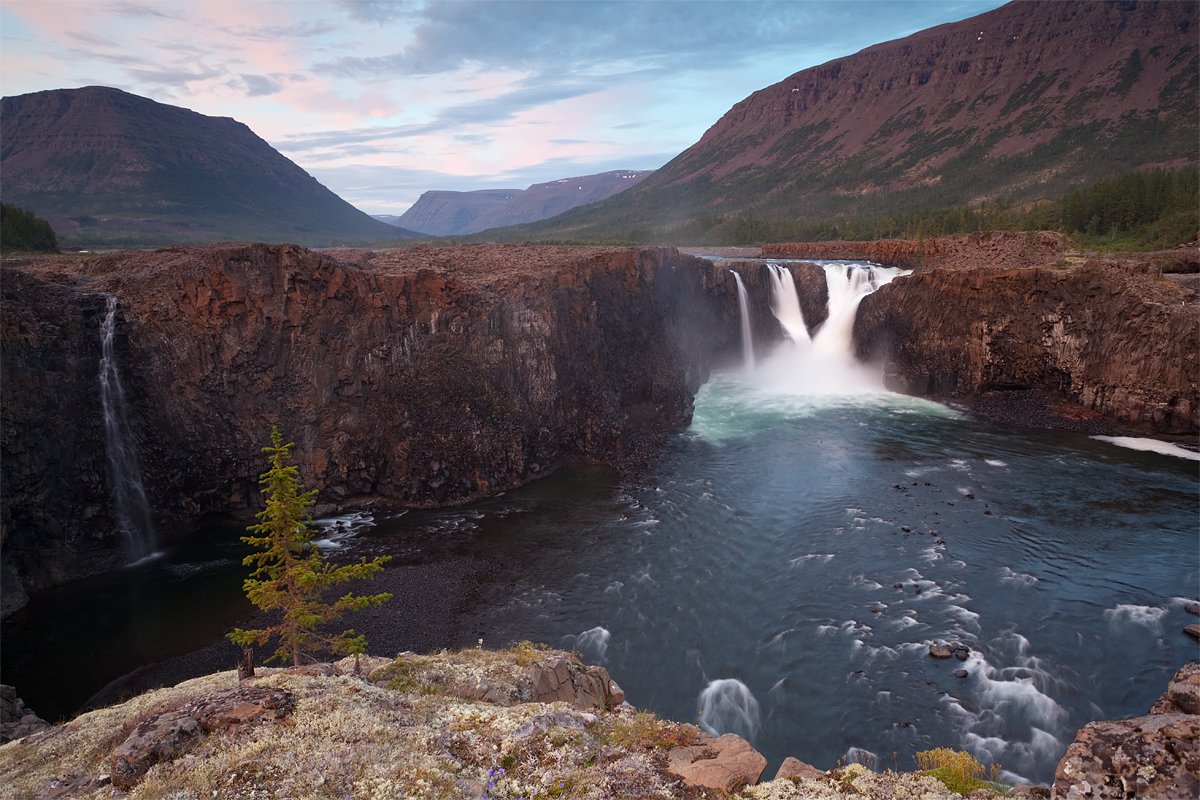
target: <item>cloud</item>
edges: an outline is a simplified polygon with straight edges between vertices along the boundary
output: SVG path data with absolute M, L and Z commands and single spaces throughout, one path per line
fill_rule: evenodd
M 265 96 L 277 93 L 281 90 L 280 84 L 266 76 L 250 74 L 242 74 L 240 78 L 246 92 L 246 95 L 250 97 Z
M 337 27 L 329 22 L 307 21 L 288 25 L 271 25 L 244 27 L 219 26 L 219 30 L 232 36 L 265 43 L 277 43 L 291 39 L 304 39 L 320 37 L 336 31 Z
M 182 20 L 180 16 L 168 13 L 160 9 L 134 3 L 124 2 L 108 4 L 107 9 L 118 16 L 127 17 L 136 17 L 167 20 Z
M 132 69 L 128 70 L 129 75 L 143 81 L 157 85 L 178 86 L 185 86 L 190 83 L 208 80 L 218 77 L 222 74 L 220 70 L 203 67 L 197 70 L 175 69 Z
M 339 0 L 338 4 L 351 18 L 361 22 L 380 24 L 390 22 L 412 16 L 420 7 L 419 3 L 407 2 L 399 2 L 395 0 Z
M 106 37 L 100 36 L 89 32 L 75 31 L 68 31 L 67 36 L 89 45 L 104 47 L 116 47 L 117 43 Z
M 289 152 L 301 152 L 367 142 L 419 136 L 450 131 L 467 124 L 497 125 L 511 119 L 521 112 L 561 100 L 583 96 L 602 89 L 602 85 L 594 83 L 580 83 L 540 85 L 535 81 L 520 82 L 520 88 L 493 98 L 446 107 L 426 121 L 396 126 L 378 126 L 311 132 L 284 137 L 276 146 Z M 458 136 L 469 135 L 459 132 Z

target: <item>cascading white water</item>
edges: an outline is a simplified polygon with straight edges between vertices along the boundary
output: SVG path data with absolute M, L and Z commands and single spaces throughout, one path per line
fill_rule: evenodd
M 741 278 L 735 270 L 729 270 L 735 280 L 738 290 L 741 333 L 743 352 L 743 363 L 746 369 L 751 370 L 755 369 L 755 361 L 749 307 L 748 294 Z
M 769 265 L 772 289 L 771 306 L 789 338 L 761 364 L 756 384 L 770 392 L 792 395 L 846 395 L 883 392 L 882 375 L 857 361 L 853 351 L 853 325 L 861 299 L 905 272 L 866 263 L 816 262 L 824 269 L 828 291 L 828 318 L 809 339 L 790 271 L 780 265 Z
M 772 298 L 771 307 L 774 314 L 788 336 L 792 341 L 800 344 L 809 343 L 811 339 L 801 310 L 792 272 L 781 265 L 770 263 L 768 267 L 772 284 Z
M 710 682 L 701 693 L 698 699 L 698 721 L 702 729 L 715 736 L 733 732 L 748 740 L 753 740 L 761 729 L 761 713 L 759 704 L 747 686 L 738 679 L 718 679 Z
M 155 533 L 146 496 L 127 412 L 127 406 L 115 355 L 115 338 L 117 298 L 110 295 L 107 299 L 107 311 L 101 329 L 102 354 L 99 372 L 100 396 L 104 420 L 107 458 L 109 466 L 113 500 L 118 528 L 131 561 L 142 560 L 155 552 Z

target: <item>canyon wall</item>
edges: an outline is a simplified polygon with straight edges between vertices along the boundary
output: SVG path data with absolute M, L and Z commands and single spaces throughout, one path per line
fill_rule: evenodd
M 426 507 L 469 502 L 535 479 L 572 458 L 630 468 L 645 462 L 669 434 L 688 424 L 693 395 L 714 367 L 741 357 L 735 269 L 747 284 L 755 341 L 761 354 L 782 336 L 769 307 L 769 272 L 764 262 L 708 262 L 673 250 L 534 246 L 415 247 L 393 251 L 342 250 L 317 253 L 288 245 L 214 245 L 120 253 L 88 259 L 53 257 L 4 263 L 0 380 L 2 596 L 5 613 L 20 606 L 29 592 L 113 567 L 125 560 L 115 529 L 99 387 L 100 331 L 109 295 L 118 298 L 115 350 L 147 493 L 165 540 L 186 532 L 188 521 L 208 512 L 248 514 L 258 507 L 263 446 L 273 423 L 293 442 L 302 479 L 328 507 Z M 1056 244 L 1033 234 L 956 238 L 958 256 L 946 269 L 927 266 L 863 299 L 854 331 L 859 358 L 881 360 L 895 387 L 912 394 L 970 398 L 994 391 L 1036 390 L 1133 431 L 1195 434 L 1200 428 L 1196 335 L 1200 310 L 1189 290 L 1128 268 L 1098 262 L 1063 268 Z M 813 264 L 789 264 L 810 331 L 825 319 L 824 272 Z M 1055 266 L 987 267 L 996 252 L 1029 253 L 1031 248 Z M 886 261 L 883 242 L 852 256 Z
M 294 453 L 304 484 L 320 490 L 320 502 L 357 505 L 430 506 L 468 502 L 542 476 L 569 458 L 625 466 L 645 461 L 667 434 L 689 422 L 693 392 L 706 380 L 714 355 L 739 349 L 736 292 L 731 276 L 708 263 L 670 250 L 486 246 L 320 254 L 292 246 L 232 245 L 121 253 L 81 262 L 58 259 L 6 266 L 3 284 L 4 599 L 10 611 L 30 591 L 113 566 L 122 558 L 114 534 L 97 378 L 106 294 L 118 297 L 117 352 L 148 496 L 165 530 L 204 512 L 246 512 L 257 507 L 264 444 L 274 423 L 297 445 Z
M 1064 261 L 1072 246 L 1070 240 L 1058 233 L 1045 231 L 1031 232 L 988 231 L 917 240 L 889 239 L 866 241 L 832 241 L 765 244 L 762 248 L 763 258 L 836 259 L 862 260 L 909 269 L 973 269 L 983 267 L 1006 267 L 1013 268 L 1056 265 Z
M 888 285 L 863 300 L 854 330 L 859 358 L 883 359 L 895 389 L 918 395 L 969 397 L 993 390 L 1038 390 L 1144 433 L 1194 434 L 1200 429 L 1200 372 L 1198 368 L 1196 332 L 1200 329 L 1200 308 L 1191 292 L 1170 282 L 1094 261 L 1072 268 L 922 270 Z

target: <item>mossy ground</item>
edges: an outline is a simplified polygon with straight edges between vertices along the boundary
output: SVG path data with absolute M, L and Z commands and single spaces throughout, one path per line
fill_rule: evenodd
M 126 796 L 129 800 L 239 798 L 414 800 L 572 798 L 595 800 L 670 798 L 745 798 L 749 800 L 788 800 L 792 798 L 911 797 L 950 800 L 957 797 L 933 777 L 895 773 L 875 774 L 856 766 L 831 771 L 820 780 L 775 781 L 733 793 L 685 786 L 665 768 L 670 748 L 701 741 L 700 729 L 627 708 L 591 713 L 565 705 L 528 702 L 527 665 L 569 655 L 522 644 L 508 651 L 470 649 L 452 653 L 364 659 L 362 676 L 352 676 L 353 658 L 338 663 L 341 674 L 331 677 L 260 669 L 257 685 L 286 689 L 295 695 L 295 711 L 278 722 L 203 737 L 180 757 L 154 765 Z M 195 698 L 237 686 L 236 672 L 223 672 L 148 693 L 119 705 L 84 714 L 69 723 L 0 747 L 0 798 L 46 797 L 56 784 L 62 789 L 55 797 L 112 798 L 115 791 L 99 777 L 108 774 L 110 754 L 138 724 Z M 468 698 L 491 690 L 490 700 Z

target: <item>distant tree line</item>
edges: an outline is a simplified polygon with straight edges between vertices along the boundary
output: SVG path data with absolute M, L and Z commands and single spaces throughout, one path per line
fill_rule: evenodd
M 0 250 L 13 250 L 57 252 L 58 248 L 57 238 L 54 231 L 48 222 L 27 211 L 9 204 L 0 203 Z
M 1200 229 L 1200 171 L 1195 167 L 1176 170 L 1157 169 L 1133 172 L 1075 189 L 1063 197 L 1018 205 L 1003 201 L 896 212 L 870 216 L 826 218 L 786 218 L 739 215 L 706 216 L 666 228 L 635 229 L 604 238 L 611 243 L 685 242 L 691 244 L 755 244 L 786 241 L 865 240 L 892 238 L 916 239 L 989 230 L 1052 230 L 1067 234 L 1086 247 L 1104 249 L 1143 249 L 1166 248 L 1195 240 Z

